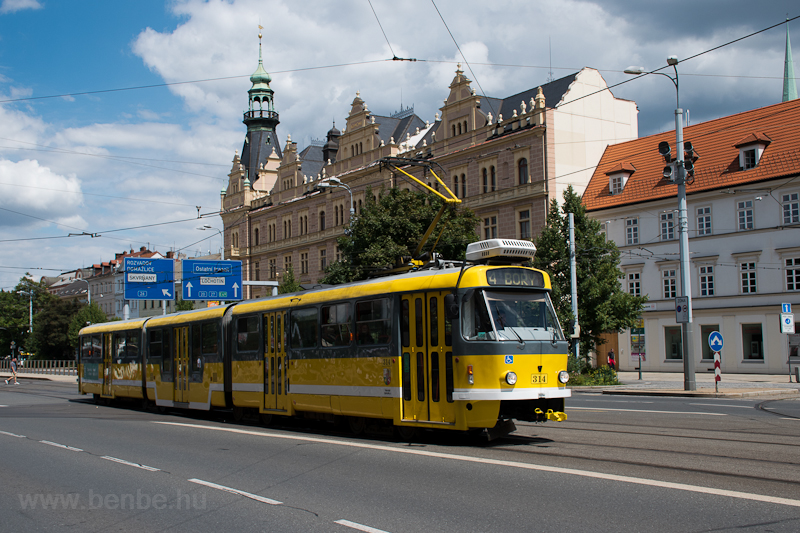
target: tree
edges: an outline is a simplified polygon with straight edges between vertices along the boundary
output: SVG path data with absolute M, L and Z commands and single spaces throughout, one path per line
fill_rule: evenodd
M 36 359 L 72 359 L 78 343 L 71 344 L 69 338 L 69 329 L 74 317 L 81 308 L 81 304 L 76 300 L 63 300 L 50 296 L 54 298 L 34 317 L 32 340 L 32 346 Z
M 95 301 L 90 304 L 81 307 L 73 316 L 68 329 L 68 339 L 69 345 L 73 350 L 79 347 L 79 333 L 81 329 L 89 324 L 103 323 L 108 321 L 107 315 L 99 306 Z
M 300 283 L 295 278 L 293 269 L 290 265 L 289 267 L 282 277 L 282 280 L 278 287 L 278 293 L 283 294 L 295 292 L 302 290 Z
M 588 361 L 588 354 L 605 341 L 600 336 L 604 333 L 630 328 L 641 314 L 648 297 L 637 297 L 623 291 L 620 280 L 624 274 L 619 268 L 620 253 L 615 243 L 607 240 L 600 230 L 600 222 L 587 217 L 586 210 L 579 197 L 570 186 L 563 194 L 564 202 L 560 209 L 555 198 L 551 203 L 546 226 L 535 241 L 537 250 L 533 265 L 548 272 L 551 277 L 552 291 L 551 296 L 561 323 L 565 326 L 572 323 L 569 248 L 569 230 L 568 213 L 573 212 L 575 228 L 578 308 L 580 328 L 580 347 L 584 361 Z
M 183 300 L 182 298 L 178 297 L 176 301 L 175 308 L 175 312 L 194 310 L 194 301 L 190 300 Z
M 422 192 L 392 188 L 387 190 L 383 188 L 376 203 L 369 186 L 366 190 L 366 202 L 360 214 L 353 220 L 346 234 L 337 240 L 344 259 L 329 266 L 320 283 L 337 283 L 368 278 L 371 273 L 394 266 L 398 258 L 410 258 L 442 206 L 443 200 Z M 478 240 L 475 230 L 479 220 L 471 211 L 459 205 L 455 204 L 448 207 L 422 250 L 423 253 L 434 251 L 451 260 L 464 259 L 467 244 Z

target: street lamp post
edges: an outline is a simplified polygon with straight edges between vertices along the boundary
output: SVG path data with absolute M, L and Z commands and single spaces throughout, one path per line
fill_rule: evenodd
M 209 225 L 204 225 L 201 227 L 196 228 L 199 230 L 205 230 L 216 229 L 217 233 L 221 235 L 222 237 L 221 256 L 221 260 L 225 261 L 224 260 L 224 236 L 222 235 L 222 231 Z
M 676 108 L 675 113 L 676 135 L 676 156 L 674 168 L 675 174 L 673 178 L 678 187 L 679 248 L 680 256 L 681 286 L 681 300 L 686 302 L 687 310 L 687 321 L 681 322 L 684 372 L 684 390 L 691 391 L 696 390 L 693 350 L 693 338 L 692 313 L 690 263 L 689 259 L 688 216 L 686 193 L 687 164 L 684 160 L 684 149 L 692 150 L 689 142 L 684 145 L 683 136 L 683 111 L 680 105 L 679 92 L 679 78 L 677 68 L 678 60 L 676 56 L 668 56 L 667 64 L 673 67 L 675 74 L 674 78 L 667 74 L 660 72 L 648 72 L 642 67 L 630 67 L 623 72 L 627 74 L 641 75 L 646 74 L 658 74 L 666 77 L 672 81 L 676 90 Z M 667 147 L 659 146 L 659 151 L 669 164 L 669 148 L 667 142 Z M 664 175 L 669 176 L 666 168 Z
M 91 305 L 91 299 L 90 286 L 89 281 L 81 278 L 76 278 L 75 281 L 81 281 L 87 283 L 87 295 L 88 305 Z
M 335 177 L 331 177 L 321 181 L 317 185 L 317 187 L 322 188 L 342 188 L 347 190 L 350 196 L 350 221 L 352 224 L 352 219 L 355 213 L 353 201 L 352 191 L 350 187 L 339 179 Z

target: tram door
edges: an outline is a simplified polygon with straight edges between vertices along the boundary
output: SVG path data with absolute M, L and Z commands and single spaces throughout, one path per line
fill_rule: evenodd
M 287 406 L 286 398 L 288 379 L 286 374 L 287 360 L 283 328 L 284 314 L 280 312 L 265 314 L 263 318 L 264 346 L 264 358 L 263 362 L 264 374 L 264 409 L 285 410 Z
M 455 423 L 455 410 L 452 398 L 453 377 L 452 372 L 452 343 L 449 324 L 444 313 L 444 298 L 447 292 L 429 292 L 423 294 L 403 295 L 401 303 L 402 382 L 403 406 L 403 419 L 451 424 Z
M 112 367 L 113 357 L 113 334 L 109 333 L 103 334 L 103 375 L 102 396 L 112 396 L 112 387 L 113 371 Z
M 189 377 L 190 373 L 189 350 L 189 326 L 183 327 L 177 327 L 173 329 L 174 345 L 174 369 L 175 373 L 174 388 L 174 401 L 179 402 L 189 402 Z

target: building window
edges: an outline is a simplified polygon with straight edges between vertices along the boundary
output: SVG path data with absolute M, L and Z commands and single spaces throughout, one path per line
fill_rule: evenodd
M 785 259 L 786 275 L 786 285 L 787 291 L 800 291 L 800 257 Z
M 338 245 L 338 243 L 335 247 L 335 261 L 341 261 L 341 251 Z
M 607 226 L 605 222 L 600 224 L 600 234 L 602 235 L 604 240 L 606 240 L 608 239 L 607 232 Z
M 495 167 L 491 165 L 490 169 L 491 185 L 491 190 L 492 192 L 496 191 L 496 174 Z
M 634 245 L 639 243 L 638 222 L 638 217 L 634 218 L 630 218 L 626 219 L 626 241 L 627 245 Z
M 662 271 L 663 299 L 672 299 L 676 298 L 677 294 L 676 289 L 676 269 L 666 269 Z
M 308 253 L 301 253 L 300 256 L 301 274 L 308 274 Z
M 763 343 L 762 324 L 758 323 L 759 324 L 742 324 L 742 334 L 743 358 L 746 360 L 764 360 Z
M 737 205 L 738 229 L 741 231 L 754 229 L 753 200 L 739 201 Z
M 798 193 L 782 194 L 783 224 L 792 224 L 800 222 L 800 194 Z
M 712 296 L 715 294 L 714 285 L 714 265 L 703 265 L 699 267 L 699 276 L 700 296 Z
M 749 150 L 743 150 L 744 164 L 744 169 L 750 169 L 756 166 L 756 149 L 751 149 Z
M 675 236 L 674 227 L 674 213 L 670 212 L 662 213 L 660 217 L 661 221 L 661 241 L 674 240 Z
M 488 192 L 488 172 L 486 168 L 482 168 L 483 188 L 483 192 L 484 194 Z
M 665 351 L 667 360 L 679 360 L 683 359 L 682 350 L 682 343 L 681 326 L 667 326 L 665 329 Z
M 719 325 L 701 325 L 700 328 L 701 333 L 702 355 L 702 360 L 709 360 L 713 361 L 714 357 L 714 353 L 711 349 L 708 342 L 708 338 L 712 332 L 719 331 Z
M 756 277 L 756 262 L 746 262 L 744 263 L 740 263 L 741 289 L 743 294 L 751 294 L 757 292 Z
M 325 213 L 326 212 L 322 211 L 319 214 L 319 230 L 323 232 L 326 228 L 326 224 Z
M 484 218 L 484 235 L 485 239 L 492 239 L 497 237 L 497 217 L 495 216 Z
M 277 278 L 277 266 L 276 259 L 270 259 L 269 262 L 269 275 L 271 280 L 273 280 Z
M 288 255 L 283 257 L 283 267 L 284 273 L 286 273 L 291 269 L 292 269 L 292 255 Z
M 617 174 L 610 177 L 610 193 L 613 195 L 621 193 L 623 189 L 623 178 L 621 174 Z
M 462 185 L 461 197 L 459 197 L 463 199 L 467 197 L 467 191 L 466 176 L 462 172 L 461 177 L 461 187 Z
M 457 174 L 453 178 L 453 192 L 454 194 L 458 199 L 459 195 L 459 178 Z
M 320 270 L 324 271 L 327 266 L 326 249 L 320 249 L 319 252 Z
M 628 273 L 627 277 L 628 285 L 628 293 L 634 296 L 641 296 L 640 273 L 636 272 L 637 273 Z
M 519 184 L 524 185 L 529 183 L 528 166 L 527 158 L 523 158 L 518 161 L 518 166 Z
M 259 230 L 260 229 L 256 228 L 254 230 L 254 246 L 255 246 L 259 245 Z
M 255 281 L 260 281 L 260 265 L 257 261 L 254 264 L 254 271 Z
M 711 207 L 701 207 L 697 209 L 697 236 L 712 235 L 711 216 Z
M 523 240 L 531 240 L 530 214 L 530 210 L 524 210 L 519 212 L 519 238 Z

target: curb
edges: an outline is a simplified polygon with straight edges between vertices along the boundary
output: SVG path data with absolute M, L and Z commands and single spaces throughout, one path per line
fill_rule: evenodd
M 780 396 L 788 398 L 797 397 L 800 392 L 796 389 L 776 389 L 752 390 L 737 392 L 726 391 L 717 393 L 712 391 L 690 391 L 668 390 L 645 390 L 627 389 L 609 390 L 607 389 L 600 392 L 605 395 L 627 395 L 650 396 L 692 397 L 729 398 L 741 398 L 771 396 L 769 397 Z

